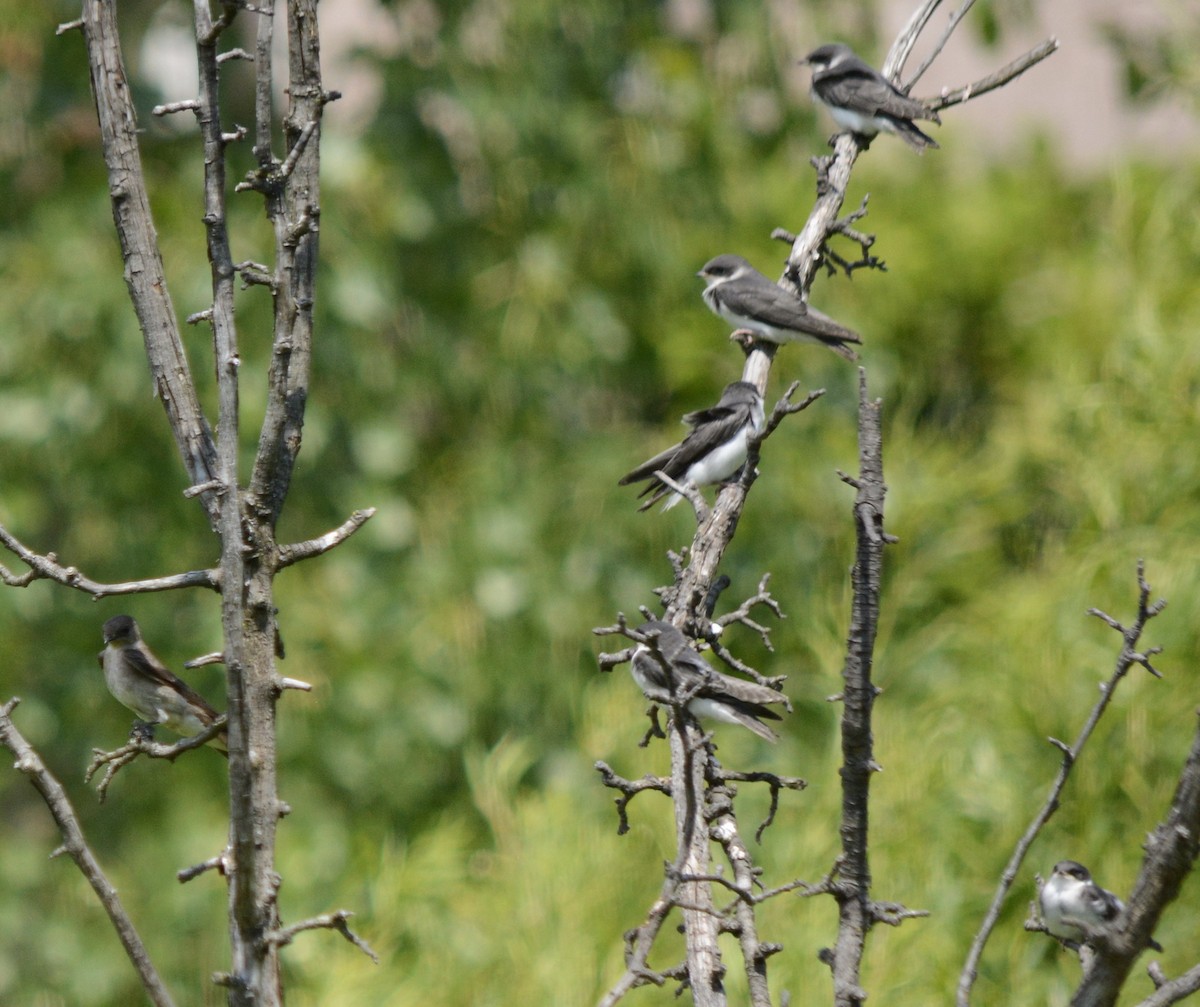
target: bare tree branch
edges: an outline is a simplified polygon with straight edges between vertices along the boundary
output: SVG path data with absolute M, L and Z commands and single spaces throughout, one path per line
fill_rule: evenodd
M 108 766 L 97 788 L 97 793 L 102 804 L 106 798 L 108 787 L 119 770 L 136 760 L 139 755 L 145 755 L 151 758 L 173 761 L 185 752 L 202 747 L 225 730 L 227 718 L 223 714 L 201 732 L 171 744 L 158 743 L 135 730 L 126 744 L 112 751 L 93 749 L 93 758 L 85 772 L 84 782 L 90 782 L 101 767 Z
M 221 575 L 219 569 L 200 570 L 157 578 L 111 584 L 97 582 L 82 574 L 75 567 L 62 567 L 54 553 L 42 555 L 31 550 L 0 525 L 0 543 L 30 568 L 23 574 L 15 574 L 0 564 L 0 582 L 11 587 L 26 587 L 38 580 L 50 580 L 91 595 L 96 600 L 109 596 L 156 592 L 196 587 L 220 590 Z
M 757 882 L 757 874 L 752 857 L 741 837 L 733 807 L 734 788 L 730 784 L 730 778 L 721 773 L 714 758 L 706 760 L 710 786 L 706 796 L 711 809 L 711 835 L 721 846 L 734 875 L 733 883 L 729 887 L 740 896 L 731 910 L 734 920 L 732 927 L 739 941 L 751 1007 L 772 1007 L 766 967 L 767 958 L 781 949 L 781 945 L 764 943 L 759 940 L 753 890 Z M 774 815 L 777 790 L 773 788 L 770 818 Z
M 254 177 L 265 197 L 267 216 L 275 232 L 274 303 L 274 342 L 268 378 L 268 398 L 250 483 L 250 495 L 272 526 L 280 514 L 298 455 L 311 366 L 312 334 L 320 208 L 319 167 L 319 124 L 326 103 L 334 96 L 323 89 L 320 67 L 316 0 L 288 0 L 289 109 L 284 121 L 285 161 L 277 162 L 270 148 L 270 41 L 261 21 L 257 52 L 258 79 L 256 102 L 258 124 L 254 150 L 259 165 Z
M 673 900 L 678 883 L 676 879 L 670 876 L 670 871 L 665 871 L 663 884 L 659 896 L 653 904 L 644 923 L 638 927 L 626 932 L 626 970 L 619 980 L 598 1002 L 598 1007 L 614 1007 L 631 989 L 650 984 L 663 986 L 669 973 L 652 971 L 648 966 L 647 962 L 657 936 L 675 904 Z
M 669 779 L 647 775 L 637 781 L 630 781 L 618 775 L 606 762 L 599 760 L 593 766 L 600 774 L 604 785 L 621 792 L 622 796 L 614 799 L 619 818 L 618 835 L 625 835 L 629 830 L 627 807 L 634 797 L 643 792 L 651 790 L 670 796 L 671 792 L 671 784 Z
M 906 63 L 921 34 L 936 10 L 941 5 L 941 0 L 924 0 L 910 16 L 898 35 L 879 71 L 890 80 L 895 80 L 899 72 Z
M 218 400 L 217 440 L 200 409 L 165 281 L 139 157 L 136 122 L 120 48 L 114 4 L 85 0 L 82 27 L 88 53 L 115 218 L 131 296 L 144 336 L 151 372 L 189 476 L 185 497 L 199 497 L 221 542 L 220 569 L 115 585 L 97 584 L 51 556 L 38 556 L 0 528 L 0 541 L 31 568 L 22 575 L 0 568 L 3 583 L 22 587 L 37 579 L 50 579 L 97 596 L 201 586 L 221 591 L 224 642 L 220 654 L 202 660 L 223 660 L 227 675 L 231 826 L 229 847 L 222 857 L 180 873 L 185 878 L 218 867 L 228 878 L 232 968 L 220 978 L 233 1007 L 278 1007 L 282 1002 L 277 949 L 301 929 L 332 927 L 363 948 L 340 911 L 284 930 L 279 923 L 274 847 L 277 822 L 289 809 L 277 796 L 274 704 L 285 689 L 310 689 L 307 683 L 277 675 L 274 660 L 282 655 L 273 599 L 273 579 L 278 570 L 339 545 L 369 518 L 374 510 L 356 512 L 344 525 L 315 540 L 279 547 L 274 535 L 299 449 L 309 381 L 320 201 L 318 178 L 321 117 L 325 104 L 339 96 L 321 88 L 316 0 L 287 0 L 289 74 L 282 163 L 272 152 L 274 3 L 253 4 L 238 0 L 193 0 L 199 79 L 197 97 L 158 106 L 155 114 L 194 113 L 204 153 L 204 225 L 211 270 L 212 302 L 188 318 L 211 325 Z M 250 188 L 264 194 L 277 245 L 273 268 L 233 259 L 227 227 L 226 147 L 248 135 L 245 127 L 222 128 L 219 72 L 226 62 L 251 58 L 239 47 L 220 52 L 219 45 L 240 11 L 257 15 L 255 156 L 259 165 Z M 234 287 L 239 271 L 245 282 L 268 285 L 274 299 L 273 347 L 266 410 L 249 486 L 239 478 L 239 343 L 234 314 Z M 140 754 L 169 759 L 203 743 L 220 729 L 220 721 L 202 735 L 165 747 L 137 737 L 117 752 L 97 753 L 88 777 L 107 767 L 99 787 L 102 798 L 116 771 Z
M 873 755 L 872 710 L 878 691 L 871 678 L 878 621 L 883 552 L 886 541 L 882 533 L 886 487 L 883 480 L 881 402 L 868 400 L 865 368 L 859 369 L 859 474 L 855 481 L 857 492 L 853 510 L 857 532 L 856 560 L 852 571 L 853 599 L 842 693 L 843 711 L 841 726 L 843 763 L 840 773 L 843 790 L 841 828 L 842 847 L 837 872 L 840 880 L 832 892 L 839 906 L 838 940 L 826 959 L 833 973 L 834 1002 L 837 1007 L 853 1007 L 861 1002 L 860 968 L 868 931 L 882 916 L 870 897 L 871 878 L 868 857 L 868 806 L 871 775 L 879 769 Z
M 64 837 L 60 851 L 69 854 L 93 889 L 108 915 L 129 958 L 137 972 L 148 997 L 156 1007 L 174 1007 L 174 1001 L 155 969 L 137 931 L 121 904 L 116 888 L 108 881 L 87 842 L 66 792 L 14 725 L 10 715 L 20 700 L 14 697 L 0 707 L 0 742 L 16 756 L 15 768 L 26 775 L 42 797 Z
M 344 542 L 367 522 L 377 512 L 375 507 L 354 511 L 349 519 L 337 528 L 317 538 L 290 545 L 283 545 L 278 547 L 277 569 L 282 569 L 301 561 L 327 552 Z
M 761 843 L 765 830 L 772 824 L 777 811 L 780 792 L 784 790 L 800 791 L 806 789 L 808 784 L 804 778 L 785 776 L 762 771 L 734 771 L 720 768 L 718 772 L 719 779 L 726 782 L 745 782 L 766 783 L 769 789 L 770 799 L 768 813 L 755 831 L 755 841 Z
M 968 1007 L 972 990 L 986 943 L 999 919 L 1005 901 L 1027 853 L 1044 826 L 1059 808 L 1061 796 L 1076 762 L 1102 716 L 1111 702 L 1118 684 L 1135 664 L 1148 663 L 1136 647 L 1148 622 L 1164 609 L 1165 601 L 1150 602 L 1151 591 L 1144 575 L 1144 561 L 1138 560 L 1137 577 L 1139 593 L 1138 612 L 1133 624 L 1127 627 L 1096 609 L 1089 610 L 1089 614 L 1099 617 L 1122 636 L 1122 644 L 1113 673 L 1101 689 L 1100 698 L 1093 707 L 1074 743 L 1069 746 L 1057 739 L 1048 740 L 1063 753 L 1060 768 L 1045 800 L 1026 831 L 1016 845 L 1002 873 L 998 887 L 980 928 L 973 941 L 958 982 L 956 997 L 957 1007 Z
M 934 111 L 960 104 L 1003 86 L 1013 80 L 1057 50 L 1059 44 L 1056 38 L 1050 38 L 993 73 L 973 83 L 951 91 L 947 91 L 936 97 L 927 101 L 927 105 Z
M 210 870 L 215 870 L 223 876 L 227 876 L 229 865 L 229 851 L 225 850 L 220 854 L 203 862 L 181 870 L 177 872 L 177 880 L 181 883 L 185 883 Z
M 925 59 L 911 77 L 902 85 L 897 85 L 904 94 L 909 94 L 912 88 L 942 52 L 959 23 L 973 7 L 975 0 L 963 0 L 959 7 L 952 12 L 942 33 Z M 895 72 L 888 77 L 898 76 L 911 53 L 911 49 L 916 40 L 916 35 L 910 36 L 903 34 L 889 54 L 889 67 L 894 61 Z M 890 59 L 894 53 L 895 60 Z
M 324 914 L 266 934 L 264 939 L 278 947 L 286 946 L 301 932 L 317 929 L 331 929 L 336 930 L 379 965 L 379 957 L 364 940 L 350 930 L 347 921 L 354 914 L 347 910 L 339 910 L 332 913 Z
M 767 586 L 771 576 L 767 572 L 760 579 L 756 592 L 744 600 L 738 608 L 726 613 L 714 621 L 722 631 L 731 624 L 740 624 L 758 633 L 765 647 L 770 651 L 774 649 L 770 640 L 770 631 L 752 619 L 751 614 L 756 606 L 765 606 L 778 618 L 783 619 L 785 616 L 778 602 L 771 594 Z M 759 675 L 746 665 L 736 659 L 715 638 L 711 640 L 714 650 L 726 663 L 740 671 L 761 679 Z
M 166 280 L 139 154 L 136 114 L 120 49 L 116 5 L 88 0 L 83 5 L 83 30 L 109 180 L 113 213 L 125 266 L 125 278 L 144 339 L 156 395 L 161 399 L 192 486 L 211 483 L 217 473 L 216 450 L 211 430 L 200 407 Z M 200 495 L 211 526 L 216 529 L 220 504 L 215 491 Z
M 1200 991 L 1200 965 L 1196 965 L 1185 973 L 1173 980 L 1162 982 L 1153 994 L 1137 1004 L 1136 1007 L 1168 1007 L 1172 1004 L 1177 1003 L 1194 993 Z

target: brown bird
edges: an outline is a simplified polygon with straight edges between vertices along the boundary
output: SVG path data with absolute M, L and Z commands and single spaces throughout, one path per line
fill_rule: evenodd
M 103 627 L 104 649 L 97 655 L 108 687 L 114 697 L 151 727 L 162 724 L 181 736 L 191 737 L 210 727 L 219 715 L 207 701 L 165 667 L 143 641 L 137 622 L 129 615 L 118 615 L 107 620 Z M 208 743 L 227 755 L 227 733 L 223 730 Z

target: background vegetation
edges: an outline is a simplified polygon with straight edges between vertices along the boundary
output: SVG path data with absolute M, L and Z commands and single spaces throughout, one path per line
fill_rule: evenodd
M 769 273 L 784 257 L 769 230 L 802 223 L 828 122 L 814 116 L 790 64 L 803 48 L 759 4 L 721 5 L 714 21 L 681 21 L 686 4 L 490 2 L 393 7 L 403 41 L 377 68 L 386 93 L 370 129 L 353 137 L 329 109 L 315 390 L 283 538 L 307 538 L 367 504 L 381 512 L 351 544 L 279 581 L 288 673 L 317 687 L 285 698 L 280 726 L 281 792 L 294 809 L 279 834 L 285 919 L 345 906 L 384 960 L 378 968 L 331 935 L 305 935 L 284 955 L 291 1004 L 589 1005 L 620 971 L 622 931 L 643 916 L 670 844 L 669 805 L 643 797 L 624 838 L 591 764 L 602 757 L 628 777 L 665 767 L 664 749 L 637 750 L 644 704 L 628 677 L 598 674 L 590 628 L 645 603 L 670 575 L 664 553 L 691 537 L 687 510 L 640 516 L 616 477 L 676 436 L 679 414 L 712 402 L 741 359 L 700 301 L 694 271 L 714 253 L 740 251 Z M 1200 173 L 1194 160 L 1142 163 L 1136 152 L 1087 178 L 1068 172 L 1052 137 L 1029 136 L 1000 161 L 980 160 L 968 121 L 1052 79 L 1053 61 L 1022 83 L 952 115 L 927 157 L 882 140 L 858 163 L 851 202 L 866 192 L 887 273 L 818 281 L 813 302 L 865 333 L 871 390 L 886 401 L 891 550 L 880 641 L 874 860 L 877 891 L 934 915 L 872 936 L 866 987 L 896 1005 L 945 1002 L 998 872 L 1058 765 L 1046 736 L 1072 738 L 1119 643 L 1085 608 L 1132 614 L 1136 557 L 1172 607 L 1151 626 L 1165 679 L 1127 681 L 1042 841 L 986 957 L 978 1004 L 1064 1003 L 1078 965 L 1049 941 L 1021 930 L 1034 873 L 1067 856 L 1086 861 L 1109 888 L 1128 890 L 1146 833 L 1164 811 L 1195 723 L 1197 563 Z M 6 10 L 0 276 L 0 520 L 28 543 L 109 581 L 209 565 L 216 547 L 174 456 L 121 278 L 79 39 L 52 37 L 53 21 L 36 5 Z M 157 652 L 176 667 L 219 641 L 216 596 L 179 594 L 97 603 L 43 583 L 0 595 L 0 696 L 21 695 L 17 722 L 67 784 L 93 842 L 182 1004 L 220 1003 L 207 977 L 224 966 L 224 890 L 211 876 L 180 887 L 173 873 L 220 850 L 226 827 L 221 759 L 210 754 L 127 769 L 102 807 L 80 780 L 91 747 L 119 744 L 130 718 L 106 693 L 94 657 L 105 617 L 131 609 Z M 727 570 L 741 596 L 768 570 L 786 612 L 771 655 L 750 637 L 735 642 L 764 671 L 787 674 L 796 710 L 777 749 L 725 730 L 718 736 L 726 762 L 806 775 L 812 788 L 787 800 L 759 855 L 771 881 L 823 876 L 835 851 L 838 686 L 851 555 L 850 495 L 833 471 L 854 466 L 855 371 L 829 353 L 793 347 L 777 359 L 776 392 L 794 378 L 830 393 L 772 438 Z M 36 1006 L 133 1004 L 140 995 L 99 908 L 68 862 L 46 860 L 58 840 L 41 802 L 15 773 L 0 776 L 0 1003 Z M 197 145 L 190 131 L 146 117 L 145 155 L 180 313 L 207 301 Z M 795 899 L 766 907 L 762 935 L 787 947 L 772 963 L 778 988 L 818 1003 L 829 982 L 814 953 L 835 934 L 833 903 Z M 247 438 L 251 438 L 266 357 L 267 302 L 257 289 L 241 296 Z M 1168 974 L 1193 963 L 1200 936 L 1192 884 L 1159 931 Z M 256 202 L 238 206 L 242 259 L 267 240 Z M 162 13 L 130 3 L 128 48 L 137 80 L 139 33 Z M 198 688 L 220 700 L 220 670 L 193 672 Z M 193 330 L 196 372 L 208 374 L 207 332 Z

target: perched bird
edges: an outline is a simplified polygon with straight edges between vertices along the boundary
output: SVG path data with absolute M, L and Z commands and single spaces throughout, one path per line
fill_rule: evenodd
M 675 627 L 661 620 L 650 620 L 637 629 L 643 635 L 655 637 L 654 650 L 646 644 L 638 644 L 631 662 L 632 676 L 649 700 L 669 706 L 673 698 L 692 697 L 686 701 L 686 709 L 691 715 L 743 726 L 769 742 L 776 742 L 779 736 L 761 719 L 782 720 L 778 714 L 767 708 L 765 704 L 780 703 L 790 712 L 791 707 L 787 697 L 777 690 L 746 680 L 725 675 L 712 668 L 689 644 L 683 633 Z
M 1088 869 L 1078 862 L 1063 860 L 1055 864 L 1050 878 L 1043 885 L 1039 893 L 1040 911 L 1049 933 L 1061 939 L 1078 943 L 1086 942 L 1088 935 L 1084 929 L 1067 920 L 1076 920 L 1093 927 L 1100 927 L 1114 920 L 1124 909 L 1123 903 L 1116 895 L 1100 887 L 1094 882 Z M 1161 952 L 1161 946 L 1152 940 L 1148 945 Z
M 846 343 L 862 344 L 861 336 L 804 303 L 801 299 L 770 280 L 739 255 L 724 254 L 710 260 L 697 274 L 708 283 L 701 295 L 710 310 L 730 323 L 765 341 L 780 344 L 798 340 L 807 340 L 825 345 L 847 359 L 856 360 L 857 355 Z
M 819 46 L 799 62 L 813 67 L 812 92 L 815 100 L 826 107 L 840 127 L 870 138 L 882 131 L 897 135 L 920 154 L 927 147 L 937 148 L 938 144 L 915 125 L 913 119 L 926 119 L 940 124 L 939 115 L 920 101 L 908 97 L 877 71 L 858 57 L 847 45 L 836 43 Z
M 663 509 L 672 508 L 681 498 L 654 476 L 660 470 L 676 482 L 699 486 L 711 485 L 722 482 L 738 471 L 746 461 L 749 440 L 762 431 L 765 422 L 763 398 L 755 384 L 740 380 L 727 385 L 716 406 L 686 414 L 682 421 L 693 428 L 682 441 L 645 462 L 619 480 L 619 486 L 650 479 L 638 497 L 653 494 L 639 509 L 643 511 L 651 507 L 666 495 L 671 494 Z
M 116 699 L 151 726 L 162 724 L 179 735 L 191 737 L 206 729 L 220 715 L 207 701 L 166 668 L 143 641 L 136 621 L 128 615 L 118 615 L 107 620 L 103 627 L 104 648 L 98 656 L 109 690 Z M 208 743 L 226 754 L 226 735 L 223 731 Z

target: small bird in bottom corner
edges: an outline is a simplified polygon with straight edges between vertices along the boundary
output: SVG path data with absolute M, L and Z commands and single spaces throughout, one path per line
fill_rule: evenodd
M 1122 901 L 1115 895 L 1097 885 L 1086 867 L 1076 861 L 1064 860 L 1055 864 L 1050 878 L 1043 885 L 1039 893 L 1039 907 L 1048 932 L 1055 937 L 1077 943 L 1084 943 L 1088 936 L 1084 929 L 1067 920 L 1077 920 L 1093 927 L 1100 927 L 1112 922 L 1125 909 Z M 1151 939 L 1149 946 L 1157 951 L 1162 951 L 1161 945 Z
M 143 641 L 137 622 L 129 615 L 118 615 L 107 620 L 103 627 L 104 648 L 98 655 L 108 689 L 116 699 L 149 725 L 162 724 L 181 736 L 191 737 L 205 730 L 220 715 L 207 701 L 166 668 Z M 224 730 L 207 743 L 227 755 L 226 736 Z
M 821 343 L 848 360 L 857 360 L 857 354 L 846 344 L 862 344 L 862 339 L 858 334 L 811 307 L 798 297 L 772 281 L 739 255 L 723 254 L 712 259 L 696 274 L 708 283 L 702 293 L 705 304 L 719 317 L 765 341 L 778 344 L 802 340 Z
M 897 135 L 920 154 L 927 147 L 938 148 L 938 144 L 915 125 L 913 119 L 922 119 L 941 124 L 938 114 L 923 103 L 903 93 L 881 74 L 860 58 L 846 44 L 834 43 L 820 46 L 798 62 L 813 67 L 812 92 L 814 100 L 826 107 L 839 126 L 862 136 L 871 137 L 882 131 Z
M 736 381 L 727 385 L 716 406 L 686 414 L 682 421 L 693 428 L 683 440 L 643 463 L 619 480 L 619 486 L 650 479 L 639 496 L 652 495 L 638 510 L 645 511 L 670 493 L 663 510 L 672 508 L 681 498 L 654 476 L 660 470 L 674 481 L 697 486 L 713 485 L 724 481 L 738 472 L 746 461 L 750 439 L 762 432 L 765 421 L 763 398 L 756 385 L 745 381 Z
M 790 712 L 790 702 L 784 694 L 767 686 L 725 675 L 712 668 L 688 643 L 687 639 L 679 629 L 662 620 L 651 620 L 638 627 L 640 634 L 656 637 L 657 653 L 645 644 L 638 644 L 631 662 L 632 676 L 647 698 L 654 702 L 669 705 L 673 696 L 682 693 L 691 695 L 685 706 L 691 715 L 743 726 L 765 740 L 774 743 L 779 737 L 762 719 L 781 720 L 780 716 L 764 704 L 780 703 Z

